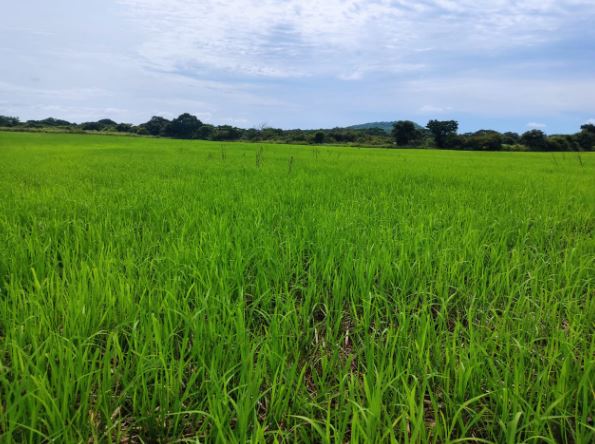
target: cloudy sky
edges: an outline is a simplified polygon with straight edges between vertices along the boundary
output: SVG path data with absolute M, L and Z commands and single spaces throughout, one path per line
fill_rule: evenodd
M 5 0 L 0 18 L 0 114 L 15 115 L 27 120 L 55 116 L 78 122 L 106 117 L 139 124 L 154 115 L 172 117 L 187 111 L 210 123 L 250 127 L 264 125 L 286 128 L 312 128 L 341 126 L 379 120 L 411 119 L 424 125 L 431 118 L 459 120 L 463 131 L 485 128 L 520 131 L 539 127 L 550 133 L 576 131 L 581 124 L 595 119 L 595 0 L 142 0 Z

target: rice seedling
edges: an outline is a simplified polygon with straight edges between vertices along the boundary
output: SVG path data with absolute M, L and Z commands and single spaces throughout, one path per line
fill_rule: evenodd
M 558 154 L 386 150 L 268 145 L 255 149 L 255 145 L 78 135 L 0 133 L 0 440 L 4 442 L 434 442 L 546 442 L 590 443 L 594 439 L 595 341 L 594 262 L 595 156 L 582 152 L 581 161 Z M 223 162 L 211 161 L 219 150 Z

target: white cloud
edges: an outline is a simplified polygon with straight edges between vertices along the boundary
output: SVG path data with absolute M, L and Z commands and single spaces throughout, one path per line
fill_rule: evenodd
M 276 127 L 321 127 L 400 118 L 455 118 L 472 126 L 487 127 L 515 125 L 515 130 L 523 130 L 527 121 L 548 122 L 548 131 L 576 130 L 577 120 L 592 115 L 595 98 L 595 62 L 589 58 L 589 43 L 594 39 L 595 1 L 589 0 L 263 0 L 88 0 L 83 2 L 24 0 L 6 3 L 5 14 L 0 14 L 0 55 L 3 62 L 0 72 L 0 114 L 13 114 L 25 118 L 61 117 L 76 121 L 108 117 L 139 123 L 155 114 L 171 117 L 188 111 L 211 123 L 235 122 L 247 127 L 265 121 Z
M 587 0 L 488 0 L 480 2 L 473 0 L 431 0 L 413 3 L 408 0 L 182 0 L 118 0 L 127 7 L 129 17 L 146 32 L 147 40 L 139 50 L 149 63 L 166 70 L 212 69 L 259 77 L 287 78 L 317 75 L 331 76 L 356 81 L 377 70 L 365 66 L 377 64 L 379 60 L 391 60 L 380 71 L 392 73 L 390 66 L 407 64 L 411 58 L 444 51 L 463 54 L 485 51 L 499 51 L 521 46 L 529 46 L 553 38 L 574 16 L 576 7 L 595 12 L 595 3 Z
M 526 125 L 526 127 L 532 129 L 538 129 L 542 130 L 546 128 L 547 126 L 547 125 L 543 123 L 531 122 Z
M 426 78 L 400 82 L 385 96 L 390 100 L 400 99 L 401 104 L 428 112 L 447 110 L 453 106 L 457 112 L 477 115 L 511 117 L 531 115 L 536 116 L 552 115 L 568 112 L 590 112 L 595 102 L 595 75 L 582 79 L 573 79 L 569 80 L 557 78 L 539 79 L 514 78 L 510 74 L 495 72 L 490 75 L 483 73 L 467 73 L 450 76 Z
M 591 118 L 589 119 L 588 119 L 586 123 L 595 125 L 595 118 Z
M 420 113 L 425 114 L 441 114 L 453 110 L 453 108 L 449 106 L 443 107 L 431 105 L 423 105 L 419 110 Z

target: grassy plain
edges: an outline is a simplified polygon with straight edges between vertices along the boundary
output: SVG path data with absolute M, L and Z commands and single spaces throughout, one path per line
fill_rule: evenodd
M 595 154 L 493 153 L 262 145 L 80 135 L 0 133 L 0 442 L 112 442 L 350 442 L 593 442 L 595 402 L 594 278 Z

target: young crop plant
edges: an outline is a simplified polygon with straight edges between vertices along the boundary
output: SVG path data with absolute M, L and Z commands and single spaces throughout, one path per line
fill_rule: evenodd
M 0 132 L 0 442 L 129 443 L 181 442 L 460 443 L 590 443 L 594 442 L 595 320 L 595 156 L 581 152 L 581 159 L 561 153 L 470 152 L 301 146 L 210 142 L 156 138 Z

